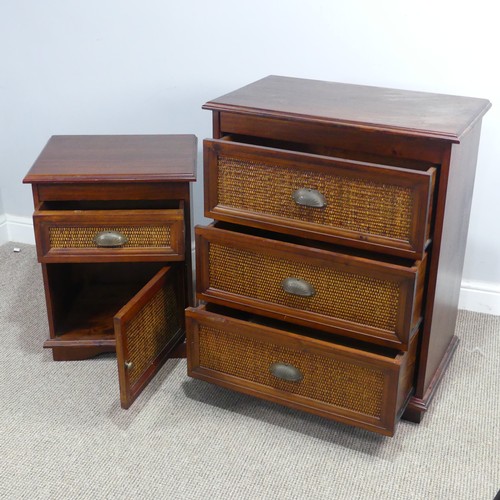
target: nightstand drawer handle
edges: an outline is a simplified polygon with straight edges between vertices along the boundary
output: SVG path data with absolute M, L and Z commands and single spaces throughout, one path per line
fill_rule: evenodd
M 296 204 L 309 207 L 316 208 L 323 208 L 327 205 L 325 197 L 319 191 L 312 189 L 304 188 L 300 188 L 293 192 L 292 197 Z
M 298 296 L 303 297 L 311 297 L 315 295 L 315 291 L 314 286 L 302 279 L 291 277 L 284 279 L 281 285 L 283 290 L 287 293 Z
M 270 365 L 269 369 L 272 375 L 282 380 L 290 382 L 300 382 L 303 378 L 303 374 L 297 368 L 292 365 L 284 363 L 274 363 Z
M 104 231 L 97 234 L 94 239 L 94 243 L 99 247 L 118 247 L 122 246 L 127 243 L 128 240 L 127 237 L 120 233 L 115 231 Z

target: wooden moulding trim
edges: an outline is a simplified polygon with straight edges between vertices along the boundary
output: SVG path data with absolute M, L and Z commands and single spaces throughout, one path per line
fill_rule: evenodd
M 94 200 L 128 200 L 132 201 L 143 200 L 184 199 L 189 201 L 189 186 L 187 182 L 155 182 L 140 182 L 136 183 L 128 182 L 101 182 L 97 184 L 93 184 L 81 182 L 57 182 L 53 183 L 36 183 L 37 199 L 39 203 L 43 201 Z
M 74 175 L 70 177 L 66 175 L 49 174 L 45 175 L 41 174 L 33 174 L 27 175 L 23 180 L 23 184 L 32 183 L 41 184 L 48 183 L 52 184 L 57 183 L 63 184 L 82 183 L 97 183 L 101 184 L 112 183 L 132 183 L 137 184 L 166 182 L 171 183 L 192 182 L 196 182 L 196 173 L 191 174 L 174 174 L 170 177 L 167 175 L 156 175 L 152 174 L 146 175 L 141 175 L 140 179 L 132 175 L 123 174 L 123 175 L 116 174 L 104 177 L 103 174 L 96 176 L 91 174 L 85 175 Z
M 347 411 L 343 412 L 342 408 L 331 405 L 329 409 L 327 404 L 320 408 L 320 404 L 314 400 L 301 396 L 293 399 L 291 393 L 275 390 L 271 391 L 267 386 L 263 386 L 268 389 L 265 393 L 262 387 L 254 388 L 249 385 L 243 384 L 244 380 L 237 377 L 227 376 L 221 378 L 220 373 L 198 367 L 190 371 L 189 376 L 256 397 L 262 399 L 296 409 L 317 415 L 346 424 L 352 425 L 379 433 L 391 437 L 394 435 L 394 423 L 370 418 L 365 415 L 360 413 L 360 418 L 355 418 L 356 411 Z M 210 376 L 213 372 L 216 376 Z M 312 404 L 307 404 L 310 400 Z
M 209 102 L 201 107 L 207 110 L 254 116 L 261 118 L 266 118 L 279 119 L 285 121 L 304 123 L 312 122 L 318 124 L 322 124 L 354 129 L 358 131 L 363 130 L 367 132 L 381 132 L 385 134 L 402 135 L 400 136 L 434 139 L 455 143 L 459 143 L 462 135 L 474 125 L 476 121 L 482 118 L 491 105 L 486 106 L 476 118 L 459 134 L 432 131 L 423 129 L 418 129 L 398 127 L 374 123 L 327 119 L 321 117 L 297 114 L 282 112 L 275 112 L 243 106 L 238 106 Z
M 99 347 L 103 346 L 116 347 L 116 341 L 113 337 L 113 339 L 92 340 L 91 339 L 85 340 L 78 340 L 74 339 L 70 340 L 64 340 L 64 336 L 61 338 L 47 339 L 43 345 L 44 348 L 63 347 Z
M 270 118 L 278 120 L 301 123 L 310 123 L 312 120 L 316 124 L 328 125 L 367 132 L 380 132 L 387 134 L 400 135 L 406 137 L 420 137 L 428 139 L 436 139 L 454 143 L 460 143 L 460 136 L 455 134 L 443 132 L 433 132 L 435 131 L 395 127 L 375 123 L 348 121 L 349 120 L 334 120 L 315 116 L 313 120 L 309 115 L 303 115 L 291 113 L 269 111 L 242 106 L 232 106 L 229 104 L 217 104 L 212 102 L 208 102 L 201 108 L 214 111 L 238 114 L 246 116 L 255 116 L 259 118 Z M 486 109 L 483 114 L 487 111 Z
M 313 137 L 316 144 L 331 148 L 350 151 L 351 155 L 341 155 L 342 158 L 350 159 L 353 152 L 368 154 L 359 158 L 364 158 L 371 162 L 376 158 L 376 162 L 384 161 L 389 157 L 394 160 L 399 156 L 404 163 L 408 160 L 419 163 L 428 162 L 435 164 L 440 164 L 443 150 L 450 146 L 450 142 L 422 137 L 413 137 L 403 136 L 397 137 L 398 149 L 394 151 L 395 140 L 393 135 L 375 130 L 369 132 L 369 140 L 367 140 L 367 132 L 351 126 L 351 128 L 312 122 L 293 122 L 277 118 L 268 119 L 255 116 L 253 117 L 235 113 L 222 113 L 221 118 L 221 125 L 222 133 L 228 135 L 234 134 L 258 137 L 288 142 L 304 143 L 304 126 L 307 130 L 307 135 Z M 399 162 L 390 162 L 391 165 L 398 166 Z
M 161 249 L 152 251 L 148 248 L 145 249 L 138 248 L 125 252 L 115 253 L 103 251 L 101 254 L 98 249 L 81 249 L 81 251 L 50 250 L 45 254 L 37 256 L 40 263 L 68 263 L 91 262 L 107 263 L 112 262 L 166 262 L 179 262 L 184 260 L 183 254 L 165 249 Z
M 459 338 L 454 335 L 445 353 L 437 370 L 434 375 L 428 388 L 422 399 L 415 396 L 411 398 L 407 408 L 409 410 L 414 410 L 422 413 L 427 411 L 432 400 L 445 374 L 446 370 L 459 343 Z

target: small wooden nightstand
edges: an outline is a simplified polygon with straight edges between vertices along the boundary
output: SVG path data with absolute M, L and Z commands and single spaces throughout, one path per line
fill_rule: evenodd
M 193 303 L 191 253 L 190 183 L 196 180 L 196 137 L 192 135 L 159 135 L 155 136 L 52 136 L 23 182 L 32 184 L 35 211 L 33 216 L 38 259 L 42 267 L 49 323 L 50 337 L 43 346 L 52 349 L 54 360 L 81 360 L 106 352 L 117 351 L 122 406 L 128 407 L 142 389 L 184 339 L 183 309 Z

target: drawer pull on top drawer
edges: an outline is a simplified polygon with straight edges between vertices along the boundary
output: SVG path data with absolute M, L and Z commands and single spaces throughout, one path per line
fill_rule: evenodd
M 270 365 L 269 369 L 272 375 L 282 380 L 290 382 L 300 382 L 303 378 L 303 376 L 299 369 L 298 369 L 292 365 L 284 363 L 274 363 Z
M 128 241 L 127 237 L 120 233 L 116 231 L 104 231 L 97 234 L 94 239 L 94 243 L 99 247 L 119 247 L 125 245 Z
M 281 285 L 283 290 L 287 293 L 298 296 L 303 297 L 310 297 L 314 296 L 316 292 L 313 286 L 308 282 L 302 279 L 291 277 L 284 279 Z
M 325 197 L 319 191 L 312 189 L 304 188 L 300 188 L 293 192 L 292 197 L 296 204 L 309 207 L 316 208 L 323 208 L 327 205 Z

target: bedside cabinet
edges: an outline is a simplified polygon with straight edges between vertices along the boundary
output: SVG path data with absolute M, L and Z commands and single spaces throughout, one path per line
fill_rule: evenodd
M 205 304 L 187 311 L 188 374 L 193 377 L 382 434 L 393 435 L 399 417 L 418 422 L 428 407 L 458 342 L 454 333 L 481 122 L 491 103 L 479 99 L 270 76 L 203 105 L 213 113 L 213 139 L 204 141 L 205 215 L 216 220 L 210 226 L 196 228 L 197 264 L 197 295 Z
M 33 218 L 38 259 L 42 266 L 50 334 L 43 346 L 52 350 L 54 360 L 77 360 L 89 358 L 104 352 L 117 352 L 122 407 L 128 407 L 184 339 L 184 309 L 193 302 L 191 254 L 191 234 L 190 183 L 196 179 L 196 137 L 191 135 L 155 136 L 52 136 L 24 180 L 32 185 L 35 210 Z

